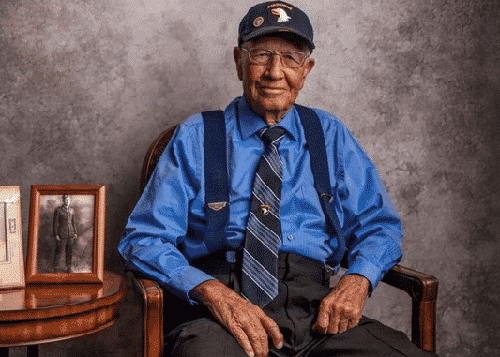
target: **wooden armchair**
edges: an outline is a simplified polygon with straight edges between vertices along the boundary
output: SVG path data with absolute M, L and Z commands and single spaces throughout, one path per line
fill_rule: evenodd
M 416 346 L 425 351 L 434 352 L 436 348 L 435 343 L 436 307 L 438 287 L 438 282 L 437 278 L 397 265 L 385 274 L 382 281 L 391 286 L 404 291 L 412 298 L 412 341 Z M 156 281 L 142 278 L 132 274 L 132 280 L 137 291 L 142 295 L 143 303 L 142 307 L 143 313 L 143 346 L 144 356 L 155 357 L 163 355 L 164 336 L 163 309 L 163 290 Z M 157 164 L 159 157 L 164 150 L 172 136 L 176 127 L 176 125 L 161 134 L 151 145 L 144 159 L 141 175 L 141 193 L 147 183 L 150 176 Z M 344 261 L 341 266 L 346 267 Z

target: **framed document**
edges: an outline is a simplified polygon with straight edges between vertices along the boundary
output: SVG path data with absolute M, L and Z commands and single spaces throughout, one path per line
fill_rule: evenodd
M 0 289 L 7 289 L 24 287 L 25 283 L 24 276 L 24 269 L 22 249 L 21 218 L 21 199 L 19 186 L 0 186 Z
M 26 283 L 99 283 L 103 282 L 104 266 L 105 210 L 105 185 L 38 185 L 31 187 Z

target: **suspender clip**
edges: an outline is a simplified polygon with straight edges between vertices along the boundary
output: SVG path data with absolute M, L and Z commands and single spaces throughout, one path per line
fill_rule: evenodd
M 332 275 L 336 275 L 339 271 L 340 269 L 340 265 L 337 265 L 333 267 L 327 264 L 325 266 L 325 270 L 328 274 Z
M 329 203 L 331 203 L 332 196 L 327 193 L 323 193 L 322 192 L 321 197 L 324 199 Z
M 216 212 L 221 210 L 229 203 L 226 201 L 222 201 L 220 202 L 216 202 L 208 203 L 208 207 L 214 211 L 216 211 Z

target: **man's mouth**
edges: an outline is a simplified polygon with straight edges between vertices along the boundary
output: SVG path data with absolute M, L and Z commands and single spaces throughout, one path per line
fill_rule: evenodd
M 266 86 L 259 86 L 258 89 L 261 94 L 263 94 L 267 96 L 278 96 L 282 94 L 287 90 L 283 88 L 272 87 Z

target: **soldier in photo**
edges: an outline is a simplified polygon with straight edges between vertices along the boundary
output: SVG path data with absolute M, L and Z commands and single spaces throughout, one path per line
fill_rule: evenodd
M 55 271 L 61 270 L 69 273 L 72 272 L 73 265 L 72 264 L 73 246 L 77 238 L 77 231 L 75 221 L 75 214 L 74 209 L 70 207 L 70 199 L 69 195 L 62 195 L 63 205 L 55 209 L 53 219 L 53 233 L 56 243 L 53 262 L 53 266 Z

